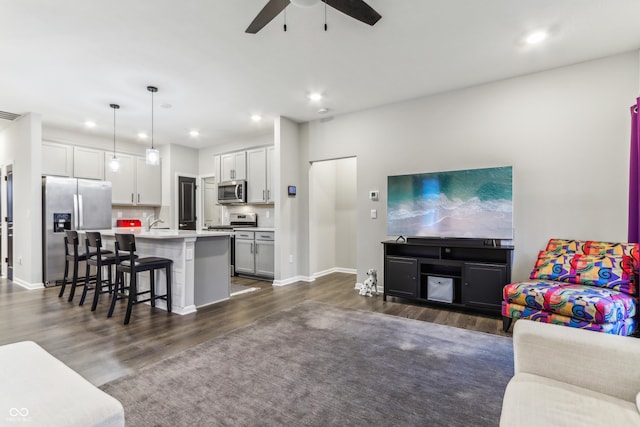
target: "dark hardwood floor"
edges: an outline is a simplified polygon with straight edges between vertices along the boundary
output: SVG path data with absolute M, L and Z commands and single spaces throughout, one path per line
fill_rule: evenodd
M 501 319 L 414 305 L 390 297 L 384 303 L 381 295 L 374 297 L 363 297 L 354 289 L 355 275 L 336 273 L 318 279 L 310 283 L 303 282 L 283 287 L 272 287 L 269 282 L 233 277 L 233 283 L 244 286 L 259 287 L 257 291 L 234 296 L 230 300 L 204 307 L 192 314 L 181 316 L 143 305 L 134 307 L 131 323 L 126 326 L 122 324 L 125 304 L 120 302 L 112 319 L 106 319 L 108 305 L 107 298 L 102 298 L 96 312 L 90 312 L 90 304 L 78 306 L 79 296 L 70 304 L 65 297 L 58 298 L 59 287 L 28 291 L 4 279 L 0 279 L 0 345 L 18 341 L 33 340 L 94 384 L 99 385 L 136 371 L 142 367 L 238 328 L 246 326 L 270 314 L 307 300 L 311 300 L 346 308 L 364 310 L 453 326 L 500 335 L 512 335 L 501 332 Z

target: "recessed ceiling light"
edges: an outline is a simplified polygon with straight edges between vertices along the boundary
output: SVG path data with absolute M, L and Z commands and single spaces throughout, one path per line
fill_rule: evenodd
M 314 92 L 309 94 L 309 99 L 312 101 L 320 101 L 323 97 L 321 93 L 317 92 Z
M 257 122 L 261 121 L 262 118 L 261 115 L 257 114 L 253 114 L 252 116 L 251 114 L 251 120 L 255 122 Z
M 548 33 L 545 31 L 540 31 L 536 31 L 526 36 L 525 41 L 528 45 L 532 45 L 540 43 L 548 38 Z
M 139 139 L 147 139 L 148 135 L 147 134 L 143 132 L 139 132 L 137 136 L 138 136 Z
M 200 135 L 199 132 L 200 131 L 195 130 L 191 130 L 189 133 L 190 136 L 193 137 L 198 137 Z
M 85 122 L 85 126 L 89 128 L 93 128 L 96 127 L 96 123 L 94 121 L 88 120 L 86 121 Z
M 318 111 L 319 114 L 324 114 L 328 112 L 330 110 L 327 108 L 320 108 Z

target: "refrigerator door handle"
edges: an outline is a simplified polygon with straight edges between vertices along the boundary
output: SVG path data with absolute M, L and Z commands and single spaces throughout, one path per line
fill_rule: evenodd
M 76 230 L 78 229 L 78 196 L 77 194 L 73 194 L 73 229 Z
M 78 195 L 79 205 L 78 214 L 79 212 L 78 218 L 79 216 L 79 229 L 83 229 L 84 225 L 83 216 L 83 197 L 82 195 Z

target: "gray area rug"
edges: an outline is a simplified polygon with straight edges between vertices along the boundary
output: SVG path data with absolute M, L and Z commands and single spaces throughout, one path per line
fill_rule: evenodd
M 376 313 L 345 309 L 314 302 L 304 302 L 289 309 L 273 314 L 250 325 L 194 347 L 133 374 L 103 385 L 102 389 L 123 403 L 127 426 L 366 426 L 490 426 L 498 424 L 504 388 L 513 374 L 512 340 L 508 338 Z

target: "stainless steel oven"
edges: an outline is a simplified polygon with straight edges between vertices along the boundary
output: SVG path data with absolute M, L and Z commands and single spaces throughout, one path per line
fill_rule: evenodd
M 207 230 L 222 231 L 232 231 L 237 228 L 242 228 L 257 227 L 257 213 L 231 213 L 229 225 L 217 225 L 209 226 Z M 235 276 L 235 236 L 232 234 L 230 238 L 231 251 L 230 256 L 230 262 L 231 266 L 230 271 L 231 276 Z

